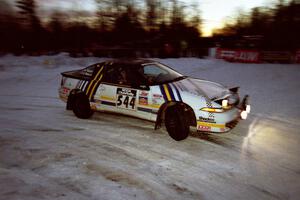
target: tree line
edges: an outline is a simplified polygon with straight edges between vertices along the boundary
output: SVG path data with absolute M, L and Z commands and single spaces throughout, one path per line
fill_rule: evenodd
M 28 53 L 51 52 L 68 51 L 86 53 L 92 52 L 101 55 L 108 51 L 129 51 L 133 49 L 147 52 L 153 55 L 163 56 L 164 54 L 177 55 L 195 49 L 199 53 L 199 47 L 203 46 L 200 29 L 202 22 L 198 5 L 195 3 L 188 5 L 177 0 L 95 0 L 95 12 L 75 10 L 55 10 L 48 16 L 38 13 L 39 5 L 37 0 L 16 0 L 14 4 L 6 0 L 0 0 L 0 53 L 11 52 L 17 54 Z M 86 16 L 91 16 L 88 18 L 83 18 Z
M 293 51 L 300 48 L 300 0 L 293 0 L 287 1 L 279 0 L 273 7 L 256 7 L 252 9 L 250 13 L 244 12 L 239 12 L 237 16 L 230 22 L 227 22 L 223 28 L 214 31 L 214 39 L 222 44 L 221 45 L 225 47 L 250 48 L 266 50 L 288 50 Z

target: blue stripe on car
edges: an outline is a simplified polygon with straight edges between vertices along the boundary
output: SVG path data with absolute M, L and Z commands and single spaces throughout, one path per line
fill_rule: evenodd
M 160 89 L 165 101 L 168 101 L 165 90 L 164 89 L 163 85 L 158 86 L 160 87 Z
M 179 99 L 179 101 L 182 101 L 182 99 L 179 91 L 176 85 L 171 83 L 171 84 L 175 89 L 177 95 Z
M 170 85 L 168 84 L 166 84 L 170 94 L 172 100 L 175 101 L 176 101 L 173 91 Z

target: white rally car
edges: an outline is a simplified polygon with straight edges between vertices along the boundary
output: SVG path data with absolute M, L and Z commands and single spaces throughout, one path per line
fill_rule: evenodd
M 59 93 L 60 98 L 67 103 L 67 109 L 72 110 L 77 117 L 82 118 L 90 118 L 94 111 L 107 111 L 131 116 L 155 122 L 155 129 L 159 128 L 163 121 L 170 136 L 177 141 L 185 139 L 188 135 L 190 130 L 190 126 L 196 127 L 199 131 L 220 133 L 229 131 L 236 125 L 239 119 L 246 119 L 250 109 L 248 102 L 248 96 L 246 96 L 240 101 L 238 93 L 238 87 L 234 88 L 227 88 L 220 84 L 208 81 L 184 76 L 170 68 L 156 61 L 135 59 L 136 60 L 114 60 L 95 64 L 83 69 L 65 72 L 62 73 L 62 78 Z

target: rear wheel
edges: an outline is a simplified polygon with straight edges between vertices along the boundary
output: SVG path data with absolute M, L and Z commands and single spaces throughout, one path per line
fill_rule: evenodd
M 93 111 L 91 109 L 88 97 L 83 93 L 77 93 L 79 94 L 75 94 L 73 98 L 74 98 L 73 103 L 73 111 L 75 115 L 79 118 L 86 119 L 91 117 L 93 113 Z
M 187 138 L 189 134 L 189 125 L 187 117 L 185 117 L 184 108 L 181 106 L 175 106 L 177 105 L 170 107 L 166 110 L 165 117 L 165 125 L 169 135 L 175 140 L 178 141 L 183 140 Z

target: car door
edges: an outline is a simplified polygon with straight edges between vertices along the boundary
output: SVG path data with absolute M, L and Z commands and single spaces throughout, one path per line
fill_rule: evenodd
M 152 112 L 147 112 L 139 105 L 147 104 L 149 92 L 149 88 L 141 86 L 134 81 L 138 80 L 131 69 L 127 66 L 115 64 L 106 68 L 105 74 L 103 78 L 103 82 L 99 86 L 94 97 L 95 102 L 98 110 L 113 112 L 136 117 L 149 120 Z

